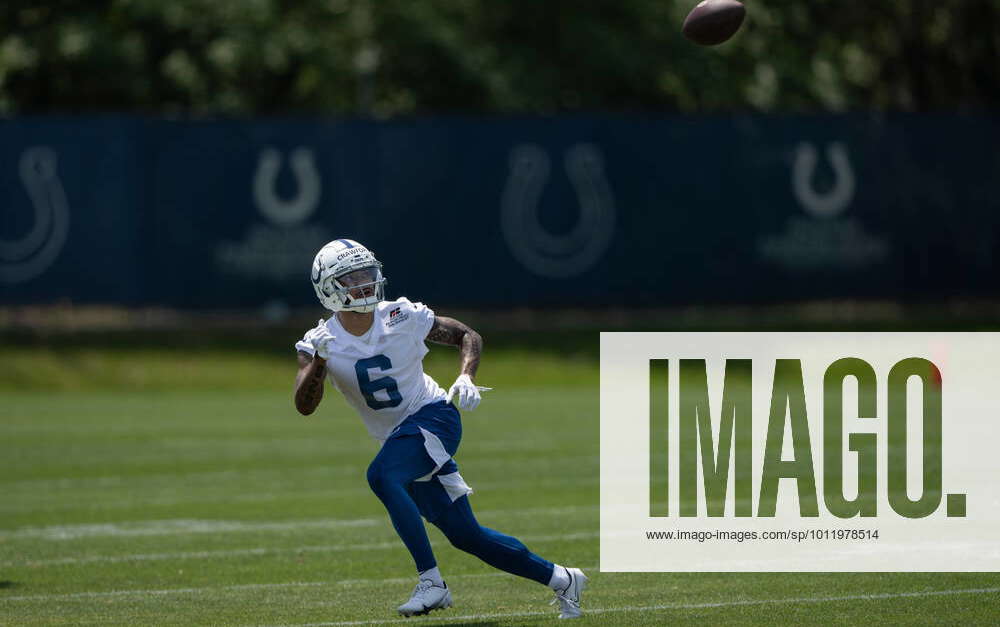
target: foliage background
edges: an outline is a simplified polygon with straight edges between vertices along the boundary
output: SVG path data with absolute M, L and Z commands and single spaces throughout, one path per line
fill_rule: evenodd
M 584 110 L 640 112 L 659 111 L 986 110 L 1000 106 L 1000 0 L 880 0 L 861 2 L 834 0 L 748 0 L 749 20 L 735 40 L 716 49 L 699 48 L 684 40 L 678 29 L 695 0 L 503 0 L 323 0 L 127 0 L 38 2 L 9 0 L 0 11 L 0 112 L 7 114 L 109 112 L 185 115 L 249 115 L 300 114 L 393 116 L 434 112 L 491 113 L 548 113 Z

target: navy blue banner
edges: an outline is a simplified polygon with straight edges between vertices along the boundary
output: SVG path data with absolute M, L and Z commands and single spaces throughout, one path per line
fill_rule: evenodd
M 195 308 L 314 304 L 308 270 L 315 251 L 331 238 L 348 237 L 364 242 L 384 261 L 390 294 L 449 305 L 588 305 L 596 307 L 701 302 L 766 302 L 821 298 L 885 298 L 921 300 L 953 296 L 995 297 L 994 252 L 1000 227 L 1000 120 L 988 116 L 695 117 L 437 118 L 387 122 L 258 121 L 188 122 L 123 118 L 17 119 L 0 122 L 0 189 L 4 205 L 0 225 L 0 303 L 55 302 L 157 304 Z

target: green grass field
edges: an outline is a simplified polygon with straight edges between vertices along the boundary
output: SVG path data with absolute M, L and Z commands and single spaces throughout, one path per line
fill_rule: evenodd
M 294 357 L 220 350 L 7 348 L 0 350 L 0 470 L 0 623 L 14 625 L 98 624 L 103 625 L 343 625 L 403 622 L 393 610 L 413 589 L 412 563 L 364 480 L 366 467 L 376 450 L 357 417 L 330 391 L 320 411 L 308 418 L 297 415 L 289 402 Z M 599 574 L 597 364 L 592 360 L 501 349 L 485 356 L 479 381 L 495 387 L 478 410 L 464 415 L 465 438 L 457 457 L 482 523 L 517 535 L 539 553 L 561 563 L 583 567 L 591 577 L 582 624 L 660 625 L 665 624 L 996 624 L 1000 619 L 1000 574 Z M 455 608 L 409 621 L 414 624 L 537 625 L 556 617 L 548 589 L 495 571 L 453 548 L 431 527 L 438 559 L 455 598 Z M 453 378 L 456 354 L 435 348 L 427 367 L 443 384 Z

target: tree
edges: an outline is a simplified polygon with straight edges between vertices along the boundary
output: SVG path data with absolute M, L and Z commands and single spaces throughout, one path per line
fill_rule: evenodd
M 9 113 L 120 111 L 165 114 L 373 114 L 381 116 L 430 112 L 527 113 L 573 111 L 759 111 L 992 109 L 1000 106 L 1000 0 L 873 0 L 859 4 L 832 0 L 748 0 L 749 21 L 731 43 L 704 49 L 682 39 L 678 27 L 695 0 L 504 0 L 325 0 L 116 0 L 48 3 L 8 0 L 0 18 L 0 110 Z

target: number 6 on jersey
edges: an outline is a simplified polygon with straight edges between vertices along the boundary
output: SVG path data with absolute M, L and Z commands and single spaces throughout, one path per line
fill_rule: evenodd
M 391 360 L 386 356 L 381 354 L 357 361 L 355 367 L 359 386 L 368 406 L 374 410 L 398 406 L 402 401 L 402 397 L 399 392 L 397 382 L 392 377 L 386 376 L 371 380 L 368 369 L 389 370 L 392 366 Z M 384 389 L 388 396 L 388 400 L 380 400 L 375 397 L 375 393 Z

